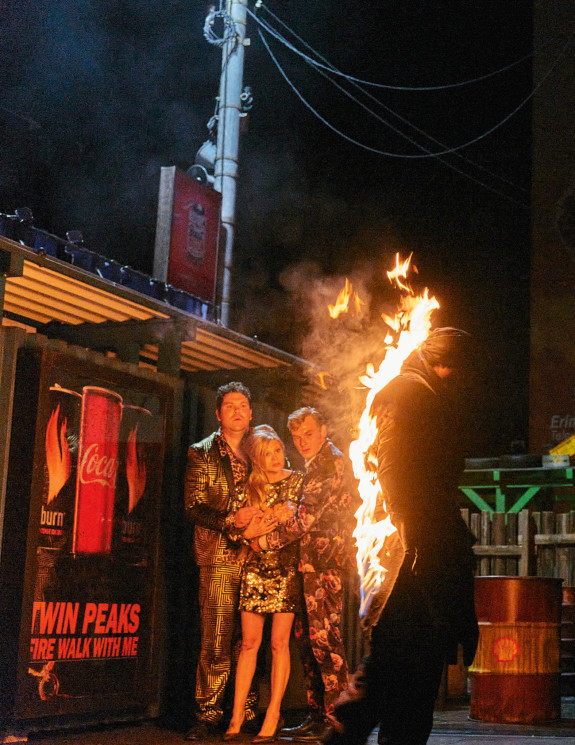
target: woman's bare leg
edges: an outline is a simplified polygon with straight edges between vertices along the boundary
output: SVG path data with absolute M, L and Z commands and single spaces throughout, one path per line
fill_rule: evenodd
M 294 613 L 277 613 L 273 615 L 271 638 L 272 657 L 271 680 L 271 693 L 266 715 L 259 734 L 263 736 L 271 736 L 275 731 L 280 715 L 280 708 L 290 674 L 290 653 L 289 646 L 290 634 L 294 618 Z
M 245 704 L 256 668 L 258 651 L 260 647 L 265 619 L 265 615 L 241 611 L 242 643 L 236 670 L 233 711 L 227 733 L 239 732 L 244 719 L 245 711 Z

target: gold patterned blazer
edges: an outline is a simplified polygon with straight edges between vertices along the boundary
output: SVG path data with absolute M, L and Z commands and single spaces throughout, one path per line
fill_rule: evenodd
M 234 541 L 233 523 L 229 514 L 234 492 L 234 481 L 231 463 L 229 457 L 221 455 L 217 439 L 220 434 L 216 432 L 189 448 L 185 487 L 185 509 L 187 517 L 194 525 L 194 553 L 198 567 L 222 563 L 229 564 L 241 564 L 241 544 Z

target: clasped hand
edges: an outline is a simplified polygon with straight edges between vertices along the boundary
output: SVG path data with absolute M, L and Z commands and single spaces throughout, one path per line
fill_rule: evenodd
M 234 519 L 235 527 L 241 530 L 249 525 L 250 522 L 254 517 L 262 514 L 262 510 L 258 507 L 252 506 L 245 506 L 238 509 L 235 514 Z
M 262 510 L 256 507 L 251 507 L 247 506 L 239 509 L 236 514 L 235 519 L 235 523 L 237 528 L 241 529 L 245 527 L 243 534 L 244 538 L 250 540 L 267 534 L 274 530 L 279 522 L 284 522 L 290 519 L 294 515 L 295 506 L 289 502 L 284 502 Z
M 273 508 L 268 508 L 253 516 L 250 522 L 244 531 L 243 536 L 249 540 L 265 535 L 273 531 L 279 522 L 278 518 L 275 516 Z

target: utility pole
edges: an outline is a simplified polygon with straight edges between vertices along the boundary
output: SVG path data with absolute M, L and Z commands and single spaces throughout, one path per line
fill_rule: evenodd
M 230 24 L 235 33 L 229 33 L 222 47 L 222 64 L 219 90 L 217 143 L 214 173 L 214 188 L 222 194 L 221 221 L 225 242 L 220 321 L 223 326 L 228 327 L 232 273 L 232 260 L 235 226 L 236 193 L 237 189 L 240 118 L 242 103 L 241 99 L 243 83 L 244 49 L 250 42 L 245 38 L 247 9 L 247 0 L 226 0 L 226 22 Z

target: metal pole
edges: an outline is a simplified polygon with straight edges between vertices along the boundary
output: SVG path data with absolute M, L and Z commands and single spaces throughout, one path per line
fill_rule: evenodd
M 217 148 L 214 175 L 215 179 L 214 188 L 222 194 L 221 221 L 225 243 L 220 319 L 222 326 L 228 327 L 232 268 L 232 258 L 235 227 L 235 214 L 241 104 L 241 97 L 243 82 L 244 49 L 247 9 L 247 0 L 227 0 L 227 11 L 235 27 L 236 34 L 225 42 L 222 49 L 222 66 L 219 95 Z

